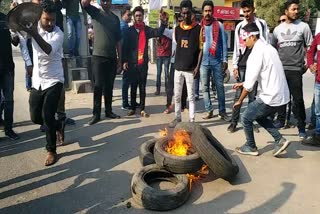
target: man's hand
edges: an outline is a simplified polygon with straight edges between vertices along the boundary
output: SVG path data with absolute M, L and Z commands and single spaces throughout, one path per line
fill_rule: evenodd
M 317 63 L 315 63 L 311 65 L 310 64 L 309 68 L 311 72 L 311 73 L 315 74 L 317 71 Z
M 10 10 L 11 10 L 17 6 L 19 4 L 16 2 L 12 2 L 10 5 Z
M 233 108 L 234 109 L 235 109 L 239 108 L 242 104 L 242 101 L 241 103 L 238 99 L 238 101 L 234 103 Z
M 228 63 L 227 62 L 223 62 L 222 65 L 222 69 L 224 73 L 225 73 L 228 68 Z
M 92 0 L 81 0 L 81 5 L 84 7 L 88 7 L 90 5 L 90 1 Z
M 128 70 L 128 62 L 124 62 L 126 63 L 123 63 L 123 70 L 126 71 Z
M 26 70 L 27 69 L 28 76 L 29 75 L 31 77 L 32 77 L 33 71 L 33 65 L 29 65 L 31 66 L 27 66 Z
M 238 69 L 234 69 L 233 72 L 233 76 L 236 80 L 239 79 L 239 73 Z
M 237 90 L 242 88 L 243 87 L 243 83 L 237 83 L 233 85 L 233 89 L 236 89 Z
M 193 74 L 193 75 L 195 79 L 200 72 L 199 66 L 198 66 L 194 69 Z

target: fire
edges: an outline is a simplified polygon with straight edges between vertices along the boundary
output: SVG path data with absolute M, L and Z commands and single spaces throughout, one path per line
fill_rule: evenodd
M 190 186 L 190 190 L 191 192 L 192 184 L 192 183 L 204 177 L 209 174 L 209 170 L 207 165 L 205 164 L 204 164 L 199 171 L 198 171 L 194 174 L 190 174 L 188 173 L 187 175 L 189 179 Z
M 165 149 L 165 151 L 171 154 L 178 156 L 185 156 L 190 154 L 190 148 L 192 148 L 191 140 L 190 136 L 188 132 L 184 130 L 178 130 L 180 131 L 176 131 L 173 135 L 173 139 L 169 139 L 167 145 L 167 146 Z
M 159 131 L 159 135 L 162 137 L 168 136 L 168 132 L 169 133 L 167 128 L 166 128 L 163 130 L 160 129 Z

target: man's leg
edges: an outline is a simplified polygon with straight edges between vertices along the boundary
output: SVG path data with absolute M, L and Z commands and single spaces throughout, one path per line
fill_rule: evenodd
M 314 92 L 315 90 L 314 94 L 315 92 L 314 99 L 315 113 L 316 125 L 316 132 L 315 130 L 316 136 L 317 134 L 319 139 L 320 137 L 320 83 L 315 83 L 315 87 Z
M 73 22 L 71 18 L 67 16 L 66 18 L 67 30 L 67 34 L 68 48 L 69 54 L 72 56 L 74 56 L 74 47 L 75 41 L 73 35 Z
M 115 65 L 116 60 L 110 59 L 106 59 L 103 64 L 104 68 L 105 66 L 104 73 L 105 71 L 104 78 L 104 90 L 105 110 L 105 116 L 109 118 L 115 119 L 116 118 L 120 118 L 120 116 L 113 113 L 112 110 L 112 100 L 113 94 L 114 82 L 116 75 L 116 63 Z M 106 70 L 107 67 L 107 72 Z
M 183 79 L 182 93 L 181 98 L 181 110 L 184 111 L 184 109 L 188 108 L 187 107 L 187 88 L 185 79 Z
M 194 122 L 195 120 L 195 100 L 194 79 L 193 72 L 183 72 L 183 75 L 186 81 L 188 95 L 189 103 L 189 122 Z
M 143 66 L 139 66 L 138 70 L 139 80 L 138 79 L 139 84 L 140 100 L 140 108 L 141 116 L 144 117 L 149 117 L 149 114 L 145 112 L 145 108 L 146 92 L 147 77 L 148 69 L 148 65 L 146 64 L 141 65 Z
M 10 139 L 15 140 L 19 139 L 18 135 L 12 130 L 13 126 L 13 122 L 14 102 L 14 71 L 12 70 L 2 76 L 3 80 L 2 89 L 4 100 L 1 102 L 3 102 L 4 110 L 4 127 L 5 135 L 9 137 Z
M 174 74 L 175 72 L 174 63 L 171 63 L 169 75 L 167 91 L 166 90 L 167 98 L 167 102 L 166 107 L 169 108 L 172 104 L 172 99 L 174 92 L 173 94 L 174 86 Z
M 129 86 L 128 71 L 124 71 L 123 73 L 122 80 L 122 109 L 124 109 L 128 110 L 129 108 L 128 94 Z
M 81 33 L 82 27 L 80 15 L 78 19 L 77 17 L 73 22 L 74 23 L 75 35 L 74 34 L 75 38 L 74 55 L 77 56 L 79 56 L 80 55 L 79 50 L 81 38 Z
M 33 88 L 30 93 L 29 100 L 29 109 L 31 121 L 36 124 L 43 125 L 42 111 L 44 99 L 44 96 L 42 96 L 42 92 L 41 90 L 37 90 Z
M 161 85 L 161 75 L 162 71 L 163 57 L 157 57 L 156 63 L 157 67 L 157 73 L 156 84 L 156 88 L 155 95 L 160 95 Z
M 211 102 L 210 91 L 209 84 L 210 86 L 210 70 L 209 66 L 203 65 L 201 65 L 200 70 L 200 75 L 202 86 L 202 90 L 204 101 L 205 108 L 206 112 L 204 116 L 201 118 L 205 119 L 209 119 L 213 117 L 213 107 Z
M 286 73 L 287 82 L 289 87 L 290 92 L 293 98 L 293 103 L 292 110 L 295 117 L 298 121 L 298 125 L 299 135 L 300 138 L 306 138 L 305 127 L 306 123 L 305 122 L 306 116 L 304 103 L 303 96 L 303 89 L 302 76 L 301 72 L 297 71 L 285 71 Z
M 181 121 L 181 102 L 182 88 L 185 80 L 183 75 L 182 71 L 175 70 L 174 77 L 174 92 L 175 110 L 175 118 L 169 125 L 169 127 L 175 127 L 179 121 L 180 123 Z
M 128 76 L 129 83 L 131 87 L 130 96 L 131 108 L 129 112 L 128 113 L 129 117 L 131 115 L 134 115 L 136 110 L 136 99 L 137 95 L 138 79 L 138 73 L 137 68 L 132 65 L 129 65 Z
M 165 89 L 166 93 L 167 93 L 169 85 L 169 77 L 170 79 L 169 75 L 170 77 L 169 71 L 170 61 L 170 57 L 163 57 L 164 70 L 165 74 Z

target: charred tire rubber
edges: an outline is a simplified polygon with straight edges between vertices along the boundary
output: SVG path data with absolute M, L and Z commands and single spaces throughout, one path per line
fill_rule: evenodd
M 158 139 L 154 138 L 147 141 L 142 144 L 141 144 L 140 148 L 140 152 L 139 157 L 141 165 L 144 166 L 152 164 L 156 163 L 155 162 L 153 151 L 155 146 L 155 144 Z
M 178 156 L 170 154 L 165 151 L 165 144 L 167 143 L 168 139 L 169 138 L 162 138 L 157 141 L 154 148 L 154 158 L 157 165 L 162 166 L 172 173 L 176 173 L 180 174 L 197 172 L 197 171 L 201 169 L 202 165 L 204 164 L 201 158 L 197 152 L 195 151 L 193 154 L 185 156 Z
M 229 181 L 233 179 L 235 175 L 239 172 L 239 168 L 237 164 L 233 158 L 228 153 L 224 147 L 212 134 L 208 129 L 197 124 L 193 123 L 180 123 L 176 126 L 175 131 L 182 129 L 192 133 L 191 138 L 193 146 L 203 160 L 213 172 L 217 176 L 224 179 Z
M 133 175 L 131 184 L 131 188 L 133 199 L 137 204 L 147 209 L 154 210 L 162 211 L 174 209 L 180 206 L 186 202 L 190 195 L 190 191 L 189 190 L 190 186 L 188 177 L 183 174 L 173 174 L 162 167 L 153 164 L 141 168 L 141 170 Z M 165 190 L 158 190 L 148 185 L 152 182 L 157 180 L 162 181 L 168 181 L 173 183 L 177 185 L 173 189 Z

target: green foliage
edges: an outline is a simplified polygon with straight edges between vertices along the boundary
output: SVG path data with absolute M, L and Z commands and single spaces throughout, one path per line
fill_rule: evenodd
M 285 9 L 284 4 L 287 0 L 255 0 L 256 6 L 257 16 L 263 19 L 267 22 L 270 29 L 272 29 L 278 24 L 277 22 L 281 14 L 284 13 Z M 300 0 L 299 9 L 300 13 L 299 16 L 303 21 L 306 14 L 308 8 L 311 10 L 311 14 L 314 14 L 320 6 L 320 1 L 318 0 Z
M 0 6 L 0 12 L 5 13 L 3 14 L 7 14 L 10 9 L 10 6 L 11 0 L 2 0 Z

